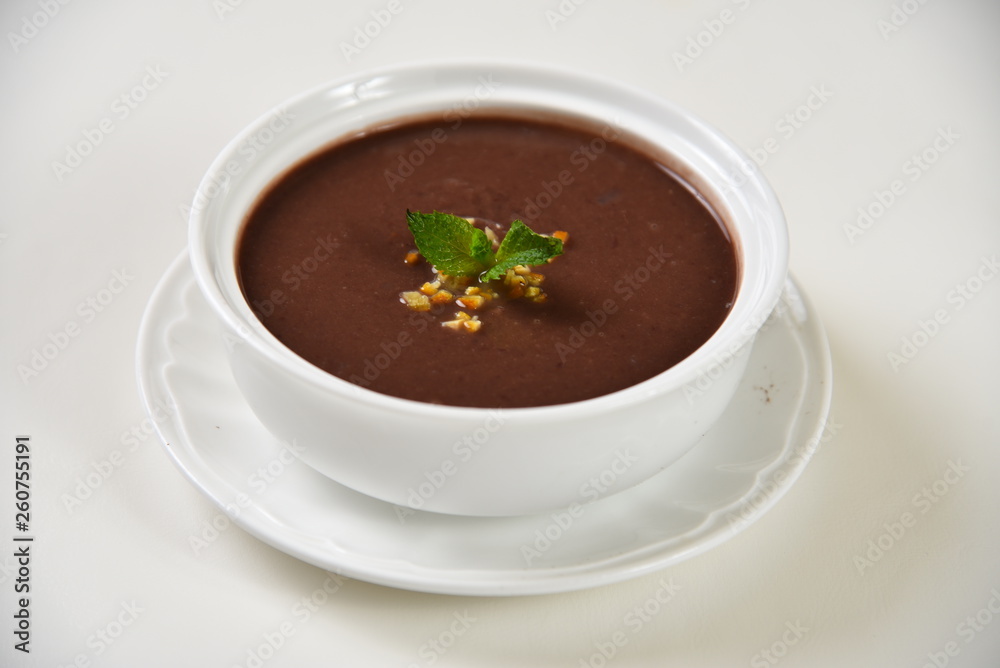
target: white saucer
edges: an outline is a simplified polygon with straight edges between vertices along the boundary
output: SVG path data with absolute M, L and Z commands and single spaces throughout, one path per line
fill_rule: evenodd
M 822 440 L 831 394 L 831 363 L 823 328 L 791 281 L 778 308 L 759 335 L 744 379 L 725 415 L 693 450 L 656 477 L 634 488 L 583 507 L 583 512 L 507 518 L 456 517 L 403 509 L 347 489 L 296 460 L 257 421 L 234 384 L 225 359 L 225 344 L 194 282 L 186 252 L 172 264 L 151 297 L 140 330 L 137 354 L 138 383 L 147 412 L 160 417 L 157 428 L 169 455 L 190 480 L 241 527 L 277 549 L 332 572 L 380 584 L 426 592 L 475 595 L 517 595 L 569 591 L 624 580 L 688 559 L 730 538 L 761 516 L 795 481 Z

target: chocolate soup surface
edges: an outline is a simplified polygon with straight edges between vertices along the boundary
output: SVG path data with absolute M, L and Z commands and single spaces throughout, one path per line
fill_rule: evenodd
M 738 285 L 737 256 L 725 229 L 707 205 L 656 160 L 615 139 L 612 130 L 590 132 L 572 124 L 476 116 L 461 121 L 426 120 L 375 131 L 331 146 L 293 168 L 266 191 L 247 218 L 236 257 L 244 294 L 264 325 L 291 350 L 325 371 L 383 394 L 446 405 L 507 408 L 560 404 L 604 395 L 651 378 L 690 355 L 718 329 L 731 307 Z M 484 323 L 478 332 L 453 331 L 440 325 L 461 309 L 452 302 L 429 313 L 408 310 L 398 295 L 434 278 L 426 261 L 410 266 L 403 259 L 416 246 L 406 224 L 406 210 L 429 212 L 436 210 L 507 225 L 519 218 L 538 233 L 569 232 L 564 255 L 534 270 L 545 274 L 546 303 L 499 299 L 476 313 Z

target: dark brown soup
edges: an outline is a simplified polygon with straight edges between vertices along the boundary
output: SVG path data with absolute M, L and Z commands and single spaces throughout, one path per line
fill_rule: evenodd
M 475 116 L 462 121 L 424 120 L 372 131 L 331 146 L 293 168 L 263 195 L 247 219 L 236 257 L 245 296 L 265 326 L 290 349 L 327 372 L 384 394 L 446 405 L 506 408 L 560 404 L 601 396 L 646 380 L 676 364 L 697 349 L 718 329 L 732 306 L 738 283 L 737 257 L 725 228 L 703 201 L 656 160 L 625 142 L 612 127 L 591 131 L 581 124 Z M 545 275 L 546 303 L 497 300 L 479 314 L 483 327 L 473 334 L 440 326 L 460 309 L 453 303 L 423 313 L 407 309 L 399 295 L 434 277 L 426 261 L 411 267 L 402 260 L 415 245 L 406 223 L 406 210 L 430 212 L 436 210 L 495 222 L 504 228 L 518 218 L 543 235 L 562 229 L 570 234 L 563 257 L 536 269 Z

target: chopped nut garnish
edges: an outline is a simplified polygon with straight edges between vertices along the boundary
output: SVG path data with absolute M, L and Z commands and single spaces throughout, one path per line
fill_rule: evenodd
M 487 300 L 481 295 L 466 295 L 456 299 L 456 304 L 464 308 L 468 308 L 474 310 L 480 309 Z
M 473 311 L 485 311 L 490 302 L 497 299 L 521 299 L 540 304 L 547 300 L 547 296 L 541 287 L 546 277 L 526 265 L 516 265 L 506 271 L 500 279 L 481 283 L 473 276 L 451 276 L 434 269 L 434 279 L 423 283 L 417 290 L 400 293 L 401 300 L 408 308 L 418 311 L 430 311 L 432 306 L 454 303 L 461 308 Z M 477 332 L 483 325 L 478 317 L 460 310 L 453 319 L 442 322 L 442 326 L 458 331 Z M 500 244 L 496 233 L 488 224 L 483 229 L 495 248 Z M 421 261 L 422 257 L 418 251 L 412 251 L 406 255 L 406 263 L 413 265 Z M 563 231 L 558 231 L 549 236 L 560 239 L 564 244 L 570 235 Z
M 495 232 L 489 225 L 484 226 L 484 231 L 487 237 L 495 250 L 499 247 L 500 241 Z
M 431 304 L 442 304 L 451 302 L 455 296 L 447 290 L 438 290 L 430 299 Z
M 481 328 L 482 324 L 477 316 L 471 316 L 464 312 L 457 312 L 455 319 L 441 323 L 443 327 L 447 327 L 453 330 L 458 331 L 462 330 L 470 332 L 476 332 Z
M 427 295 L 425 295 L 417 291 L 409 291 L 401 293 L 401 299 L 410 309 L 418 311 L 426 311 L 430 310 L 430 301 Z
M 447 275 L 439 272 L 438 277 L 440 284 L 446 288 L 455 292 L 462 292 L 466 286 L 468 286 L 472 279 L 469 277 L 459 277 Z
M 528 282 L 526 277 L 517 273 L 519 266 L 508 270 L 504 278 L 504 283 L 508 288 L 507 296 L 512 299 L 516 299 L 524 296 L 525 290 Z

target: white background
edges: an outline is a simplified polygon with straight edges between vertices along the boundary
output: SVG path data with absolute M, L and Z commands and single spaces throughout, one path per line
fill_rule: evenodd
M 681 589 L 608 666 L 772 666 L 759 652 L 776 645 L 787 666 L 922 666 L 933 660 L 963 667 L 1000 666 L 1000 617 L 986 609 L 1000 589 L 1000 282 L 987 261 L 1000 253 L 997 150 L 1000 146 L 1000 4 L 983 0 L 902 0 L 893 26 L 894 2 L 588 0 L 563 18 L 557 1 L 400 0 L 402 11 L 350 60 L 341 50 L 386 2 L 244 0 L 229 9 L 210 0 L 57 2 L 32 0 L 4 0 L 0 16 L 2 242 L 0 252 L 2 430 L 0 434 L 0 665 L 67 666 L 79 655 L 99 666 L 242 666 L 262 635 L 292 620 L 296 631 L 264 666 L 425 666 L 420 648 L 464 612 L 478 620 L 435 664 L 443 666 L 580 666 L 668 576 Z M 304 624 L 290 613 L 297 601 L 321 587 L 328 574 L 276 551 L 234 527 L 196 555 L 188 543 L 218 511 L 174 468 L 154 436 L 130 452 L 120 438 L 145 418 L 137 395 L 133 356 L 140 316 L 155 284 L 187 242 L 182 210 L 217 151 L 250 121 L 304 88 L 369 67 L 424 57 L 516 57 L 571 66 L 636 85 L 692 109 L 750 151 L 776 139 L 762 169 L 778 193 L 790 222 L 792 270 L 826 322 L 835 365 L 833 418 L 841 427 L 782 501 L 750 528 L 716 549 L 658 574 L 571 594 L 501 599 L 417 594 L 349 580 Z M 30 433 L 33 444 L 32 654 L 13 651 L 13 440 Z M 52 164 L 107 117 L 114 128 L 82 163 L 60 179 Z M 17 370 L 72 320 L 81 331 L 36 377 Z M 118 450 L 121 465 L 83 502 L 68 509 L 64 496 Z M 94 319 L 85 322 L 77 306 L 109 285 L 115 270 L 134 278 Z M 134 603 L 142 612 L 99 657 L 92 636 Z M 147 66 L 166 76 L 125 119 L 114 101 L 142 83 Z M 923 513 L 914 498 L 941 478 L 952 462 L 970 469 Z M 875 562 L 862 569 L 859 560 L 908 511 L 917 519 Z M 902 192 L 859 236 L 848 229 L 897 179 Z M 906 164 L 950 130 L 953 138 L 919 179 Z M 904 363 L 891 364 L 906 338 L 924 345 Z M 946 320 L 931 337 L 914 334 L 940 310 Z M 993 622 L 970 636 L 959 624 L 978 614 Z M 830 92 L 817 109 L 800 109 L 815 88 Z M 981 289 L 959 308 L 956 285 Z M 786 624 L 806 629 L 795 643 L 784 644 Z M 679 63 L 675 55 L 689 48 L 693 62 Z M 803 119 L 789 134 L 786 114 Z M 951 640 L 958 656 L 940 654 Z M 712 24 L 727 9 L 729 24 Z

